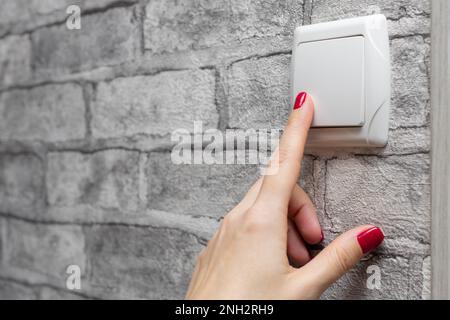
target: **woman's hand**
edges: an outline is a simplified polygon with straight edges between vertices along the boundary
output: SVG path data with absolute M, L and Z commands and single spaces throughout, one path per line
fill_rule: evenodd
M 312 99 L 303 92 L 297 100 L 276 153 L 269 166 L 277 170 L 275 175 L 266 175 L 255 184 L 244 198 L 231 212 L 226 215 L 219 229 L 199 257 L 186 297 L 190 299 L 212 299 L 216 300 L 231 299 L 261 300 L 274 299 L 318 299 L 325 290 L 358 262 L 365 254 L 380 245 L 384 238 L 383 234 L 379 228 L 369 225 L 356 228 L 340 236 L 312 260 L 306 244 L 313 245 L 322 242 L 323 236 L 313 203 L 297 183 L 308 132 L 313 118 L 314 106 Z M 302 267 L 297 270 L 291 264 Z

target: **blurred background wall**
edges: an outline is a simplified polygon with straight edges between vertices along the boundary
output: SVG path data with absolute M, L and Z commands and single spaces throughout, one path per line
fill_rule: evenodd
M 197 254 L 204 247 L 223 215 L 237 203 L 259 174 L 256 166 L 173 165 L 169 158 L 172 147 L 170 136 L 175 129 L 184 128 L 192 132 L 194 119 L 203 121 L 204 127 L 221 129 L 282 128 L 289 112 L 289 67 L 294 28 L 299 25 L 376 13 L 385 13 L 389 22 L 393 67 L 393 90 L 389 145 L 384 149 L 310 150 L 304 161 L 302 184 L 316 203 L 327 242 L 348 228 L 363 223 L 372 223 L 383 227 L 387 237 L 384 246 L 366 259 L 325 294 L 323 298 L 366 299 L 372 298 L 413 299 L 430 298 L 430 116 L 429 89 L 430 1 L 416 0 L 284 0 L 200 0 L 188 1 L 166 0 L 56 0 L 36 1 L 0 0 L 0 298 L 183 298 Z M 81 30 L 68 30 L 66 8 L 73 3 L 81 7 Z M 68 265 L 78 265 L 81 270 L 81 290 L 69 290 L 66 286 Z M 381 289 L 367 289 L 368 269 L 373 264 L 381 269 Z

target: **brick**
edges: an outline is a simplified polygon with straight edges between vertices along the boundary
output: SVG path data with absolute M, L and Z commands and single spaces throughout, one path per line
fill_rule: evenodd
M 115 8 L 102 13 L 83 16 L 81 30 L 68 30 L 66 24 L 39 29 L 32 33 L 33 66 L 38 76 L 52 76 L 85 70 L 101 66 L 119 64 L 133 59 L 139 51 L 140 42 L 137 19 L 132 9 L 126 8 Z
M 0 300 L 33 300 L 37 299 L 37 295 L 35 291 L 31 287 L 27 286 L 11 281 L 4 280 L 0 279 Z
M 336 232 L 341 232 L 358 225 L 373 224 L 382 227 L 387 238 L 403 237 L 424 242 L 429 241 L 430 217 L 430 155 L 412 155 L 410 156 L 395 156 L 386 158 L 370 157 L 363 157 L 332 160 L 328 161 L 326 181 L 326 209 L 332 220 Z
M 33 12 L 36 12 L 40 14 L 48 14 L 57 11 L 61 10 L 65 12 L 66 8 L 70 5 L 76 5 L 80 6 L 83 15 L 83 11 L 89 11 L 95 9 L 100 9 L 104 8 L 108 6 L 121 5 L 123 6 L 137 2 L 137 0 L 47 0 L 44 2 L 37 0 L 32 5 Z
M 7 0 L 0 0 L 0 6 L 2 10 L 0 13 L 0 30 L 7 30 L 13 25 L 26 25 L 25 29 L 32 29 L 33 26 L 45 25 L 54 21 L 60 21 L 62 18 L 67 17 L 66 10 L 69 5 L 76 5 L 80 6 L 82 15 L 87 11 L 95 9 L 100 9 L 117 4 L 133 3 L 138 0 L 48 0 L 44 1 L 36 0 L 32 1 L 28 0 L 17 0 L 13 1 Z
M 4 27 L 9 24 L 11 24 L 17 21 L 18 17 L 23 17 L 21 20 L 25 18 L 31 18 L 32 14 L 32 11 L 30 7 L 30 1 L 24 0 L 11 1 L 7 0 L 0 0 L 0 6 L 2 9 L 0 12 L 0 27 Z
M 191 70 L 193 71 L 166 72 L 153 76 L 140 76 L 129 78 L 119 78 L 109 82 L 100 83 L 97 90 L 96 99 L 92 111 L 92 129 L 94 137 L 99 138 L 121 137 L 142 134 L 164 135 L 178 129 L 193 131 L 194 121 L 202 121 L 205 129 L 218 127 L 218 115 L 214 100 L 215 85 L 213 72 L 209 70 Z
M 315 23 L 359 16 L 381 13 L 386 15 L 389 23 L 389 31 L 391 36 L 402 36 L 416 34 L 430 33 L 430 24 L 431 6 L 430 1 L 416 0 L 402 0 L 398 1 L 380 0 L 349 0 L 339 1 L 335 0 L 331 1 L 327 0 L 315 0 L 313 6 L 312 23 Z
M 79 2 L 82 9 L 88 10 L 105 8 L 105 7 L 117 5 L 121 5 L 123 6 L 132 4 L 138 2 L 138 0 L 76 0 L 75 2 L 73 1 L 69 1 L 70 4 L 75 4 Z M 55 1 L 60 1 L 58 0 L 52 0 Z
M 217 46 L 228 46 L 233 43 L 238 44 L 244 40 L 252 38 L 263 38 L 272 37 L 282 34 L 292 34 L 295 24 L 301 24 L 303 19 L 303 1 L 288 0 L 290 1 L 262 0 L 255 1 L 229 0 L 225 1 L 199 0 L 186 2 L 159 0 L 149 2 L 146 7 L 146 12 L 144 24 L 145 48 L 156 53 L 179 51 Z
M 150 153 L 146 171 L 148 182 L 148 208 L 182 214 L 198 216 L 207 216 L 218 218 L 223 216 L 240 202 L 250 188 L 260 177 L 259 167 L 255 165 L 176 165 L 171 162 L 170 154 L 158 153 Z M 306 157 L 303 167 L 302 183 L 307 191 L 313 193 L 312 176 L 312 159 Z
M 70 265 L 78 265 L 82 271 L 86 269 L 86 263 L 84 251 L 84 237 L 80 226 L 47 225 L 39 224 L 32 224 L 27 222 L 8 220 L 6 227 L 6 237 L 9 241 L 5 244 L 4 263 L 9 269 L 28 277 L 27 281 L 39 281 L 43 277 L 51 283 L 53 283 L 65 288 L 66 278 L 66 268 Z
M 413 300 L 422 300 L 422 294 L 425 283 L 423 282 L 425 281 L 423 273 L 423 266 L 424 256 L 414 256 L 409 259 L 409 268 L 408 273 L 409 271 L 408 295 L 408 299 Z
M 427 127 L 421 128 L 401 128 L 396 130 L 392 130 L 389 134 L 389 138 L 388 145 L 385 150 L 386 153 L 400 154 L 403 153 L 426 153 L 430 152 L 431 146 L 431 128 Z
M 419 256 L 423 257 L 431 254 L 431 245 L 427 243 L 420 242 L 416 240 L 408 239 L 410 238 L 399 236 L 389 238 L 385 238 L 382 246 L 377 250 L 381 255 L 400 256 L 404 257 Z
M 86 299 L 82 296 L 78 295 L 74 291 L 74 293 L 68 291 L 62 290 L 57 290 L 53 288 L 49 287 L 42 287 L 40 291 L 39 292 L 39 300 L 82 300 Z M 83 282 L 82 285 L 83 287 Z
M 421 36 L 401 39 L 396 39 L 391 42 L 392 59 L 393 63 L 392 80 L 392 97 L 391 128 L 422 126 L 429 124 L 430 104 L 430 87 L 428 67 L 430 59 L 430 43 Z
M 86 244 L 89 260 L 91 279 L 89 280 L 92 292 L 97 295 L 108 298 L 147 299 L 182 299 L 185 294 L 197 256 L 202 247 L 194 236 L 178 230 L 147 227 L 138 228 L 134 227 L 118 226 L 109 227 L 97 226 L 85 229 L 86 235 Z M 184 257 L 177 260 L 176 257 Z
M 139 185 L 139 154 L 135 152 L 130 152 L 118 150 L 112 150 L 90 154 L 83 154 L 74 152 L 60 153 L 51 153 L 48 157 L 47 182 L 47 192 L 50 205 L 56 207 L 74 207 L 80 205 L 84 205 L 96 208 L 101 208 L 106 210 L 133 211 L 138 209 Z
M 0 86 L 6 86 L 15 84 L 25 82 L 31 78 L 31 44 L 28 36 L 9 36 L 0 40 Z
M 40 140 L 54 142 L 84 138 L 86 130 L 85 117 L 85 107 L 82 89 L 79 85 L 73 84 L 65 84 L 61 85 L 48 85 L 36 87 L 28 90 L 14 90 L 0 94 L 0 115 L 2 119 L 0 123 L 0 134 L 1 140 Z
M 42 205 L 44 197 L 42 190 L 44 178 L 43 166 L 41 162 L 37 157 L 27 154 L 14 155 L 4 154 L 0 154 L 0 211 L 5 213 L 26 214 L 30 212 L 36 212 L 38 206 Z
M 431 149 L 431 129 L 429 126 L 411 127 L 400 127 L 396 129 L 391 129 L 389 132 L 389 137 L 387 146 L 382 149 L 360 148 L 351 148 L 351 153 L 361 155 L 365 154 L 370 155 L 376 154 L 379 155 L 397 155 L 423 153 L 429 153 Z M 324 153 L 328 155 L 335 155 L 337 151 L 324 151 Z M 313 150 L 317 154 L 321 154 L 319 149 Z
M 61 0 L 31 1 L 27 0 L 18 0 L 14 1 L 4 0 L 0 0 L 0 7 L 2 7 L 2 11 L 0 13 L 0 25 L 4 26 L 10 24 L 18 23 L 25 21 L 36 19 L 43 15 L 49 14 L 60 9 L 65 11 L 66 7 L 73 3 L 76 4 L 81 1 Z
M 148 182 L 148 207 L 152 209 L 192 215 L 204 215 L 214 217 L 221 217 L 234 207 L 242 198 L 251 186 L 259 177 L 260 172 L 258 166 L 232 165 L 175 165 L 171 163 L 170 154 L 151 153 L 146 170 Z
M 325 300 L 349 300 L 372 299 L 376 300 L 380 299 L 387 300 L 408 300 L 412 298 L 409 294 L 409 284 L 410 280 L 422 282 L 410 275 L 410 262 L 407 258 L 396 257 L 392 258 L 388 257 L 374 257 L 369 260 L 362 261 L 355 268 L 345 275 L 329 289 L 325 293 L 321 298 Z M 373 273 L 368 274 L 367 270 L 369 266 L 378 266 L 381 273 L 381 289 L 372 289 L 367 288 L 367 281 Z
M 252 128 L 257 129 L 284 128 L 286 122 L 290 111 L 289 103 L 290 99 L 289 92 L 289 77 L 290 55 L 280 55 L 271 57 L 247 60 L 233 64 L 230 69 L 227 79 L 228 84 L 229 126 L 232 128 L 240 128 L 245 129 Z

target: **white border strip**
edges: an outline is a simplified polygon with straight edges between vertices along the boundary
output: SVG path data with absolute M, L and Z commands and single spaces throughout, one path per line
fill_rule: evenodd
M 450 244 L 449 240 L 450 220 L 449 208 L 450 200 L 450 85 L 449 55 L 450 35 L 450 4 L 448 0 L 432 0 L 432 51 L 431 55 L 432 61 L 431 82 L 432 116 L 432 232 L 432 299 L 450 299 Z

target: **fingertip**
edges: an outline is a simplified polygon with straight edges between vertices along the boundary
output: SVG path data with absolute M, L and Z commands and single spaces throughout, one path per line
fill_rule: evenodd
M 303 91 L 298 94 L 295 101 L 293 109 L 295 110 L 308 109 L 314 109 L 314 102 L 312 96 L 307 92 Z
M 314 109 L 315 105 L 313 97 L 308 93 L 307 92 L 307 96 L 305 104 L 306 108 L 310 109 L 313 113 L 314 111 Z
M 298 110 L 302 108 L 306 102 L 306 99 L 307 101 L 309 95 L 305 92 L 300 92 L 297 96 L 295 101 L 293 109 L 296 110 Z
M 297 97 L 294 105 L 294 109 L 290 118 L 291 123 L 294 122 L 301 124 L 301 127 L 305 128 L 309 130 L 312 124 L 313 119 L 314 115 L 314 108 L 315 110 L 314 102 L 312 96 L 306 92 L 302 92 L 297 95 Z
M 357 240 L 364 255 L 365 254 L 366 254 L 377 248 L 381 245 L 384 240 L 385 237 L 383 232 L 380 227 L 373 226 L 368 228 L 367 228 L 363 231 L 360 232 L 357 236 Z
M 313 120 L 315 109 L 315 104 L 312 96 L 308 94 L 308 96 L 305 103 L 305 110 L 307 115 L 306 117 L 308 120 L 309 126 L 311 126 Z
M 360 259 L 363 258 L 364 254 L 373 250 L 381 244 L 384 236 L 380 228 L 370 225 L 364 225 L 346 232 L 334 240 L 309 263 L 301 269 L 301 275 L 306 275 L 318 292 L 322 292 L 330 286 L 342 276 L 357 264 Z

